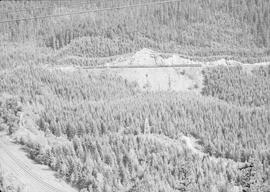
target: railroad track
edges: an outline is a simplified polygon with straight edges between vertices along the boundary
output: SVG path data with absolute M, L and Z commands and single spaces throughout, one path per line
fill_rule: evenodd
M 8 163 L 4 163 L 4 165 L 12 171 L 15 176 L 17 175 L 19 176 L 28 177 L 31 182 L 32 186 L 28 186 L 28 188 L 31 187 L 36 186 L 40 187 L 37 189 L 31 189 L 27 191 L 31 192 L 33 191 L 44 192 L 69 192 L 66 190 L 64 190 L 57 188 L 49 183 L 43 180 L 40 176 L 35 173 L 31 171 L 31 167 L 30 167 L 24 163 L 24 162 L 19 159 L 11 152 L 6 148 L 7 143 L 3 142 L 5 141 L 0 141 L 0 145 L 1 153 L 5 153 L 6 154 L 1 154 L 0 158 L 1 158 L 3 162 L 10 162 Z M 19 178 L 18 178 L 19 180 L 21 179 Z

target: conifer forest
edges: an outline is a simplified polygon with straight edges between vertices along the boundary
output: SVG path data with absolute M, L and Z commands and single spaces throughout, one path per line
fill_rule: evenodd
M 270 192 L 270 1 L 266 0 L 4 0 L 0 1 L 0 192 Z

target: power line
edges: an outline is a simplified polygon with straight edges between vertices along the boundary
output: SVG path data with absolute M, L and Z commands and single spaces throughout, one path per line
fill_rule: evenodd
M 2 12 L 0 12 L 0 14 L 11 14 L 23 12 L 26 12 L 30 10 L 41 10 L 45 9 L 44 10 L 52 8 L 55 8 L 55 6 L 48 6 L 46 7 L 42 6 L 44 7 L 39 7 L 32 9 L 28 8 L 30 9 L 20 9 L 8 11 Z M 97 3 L 97 1 L 93 2 L 95 1 L 87 1 L 89 2 L 84 2 L 71 4 L 67 5 L 70 7 L 74 7 L 80 5 L 85 5 L 95 3 Z M 56 3 L 58 2 L 53 2 Z
M 115 7 L 109 7 L 100 9 L 90 10 L 85 11 L 75 12 L 60 14 L 48 15 L 35 17 L 23 18 L 18 19 L 6 20 L 0 21 L 0 23 L 7 23 L 19 21 L 27 21 L 31 20 L 44 19 L 57 17 L 74 15 L 78 15 L 88 13 L 97 12 L 101 12 L 106 11 L 123 9 L 130 8 L 141 7 L 143 6 L 158 5 L 170 3 L 179 2 L 183 0 L 169 0 L 167 1 L 163 1 L 146 3 L 142 3 L 138 4 L 121 6 Z
M 4 12 L 0 13 L 1 14 L 10 14 L 24 12 L 29 11 L 29 9 L 17 9 L 19 10 L 15 10 L 11 12 L 9 11 Z M 90 2 L 85 3 L 87 2 L 79 3 L 75 3 L 67 6 L 71 7 L 74 7 L 80 5 L 85 5 L 93 3 L 89 1 Z M 55 8 L 55 6 L 50 6 L 46 7 L 38 7 L 31 10 L 40 10 L 44 9 L 44 10 L 52 8 Z

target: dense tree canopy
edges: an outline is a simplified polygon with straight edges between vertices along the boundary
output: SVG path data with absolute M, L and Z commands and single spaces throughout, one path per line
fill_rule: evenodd
M 47 164 L 70 182 L 78 185 L 82 190 L 95 191 L 127 190 L 134 191 L 142 190 L 165 191 L 176 191 L 180 189 L 188 191 L 210 191 L 214 185 L 220 190 L 224 188 L 230 189 L 234 185 L 249 186 L 252 179 L 258 180 L 260 186 L 269 185 L 269 145 L 269 137 L 270 113 L 266 108 L 240 107 L 215 99 L 187 93 L 162 92 L 158 93 L 140 93 L 135 83 L 128 83 L 121 78 L 108 75 L 98 75 L 88 74 L 82 71 L 72 72 L 51 71 L 41 67 L 26 67 L 1 75 L 1 91 L 15 95 L 20 95 L 20 102 L 29 102 L 42 104 L 43 108 L 40 113 L 36 123 L 40 130 L 46 133 L 48 141 L 48 147 L 23 138 L 19 141 L 28 146 L 32 157 L 40 163 Z M 204 152 L 212 157 L 203 157 L 177 147 L 181 145 L 181 139 L 182 134 L 192 136 L 198 139 L 203 147 Z M 261 168 L 261 174 L 256 176 L 243 173 L 235 167 L 233 161 L 244 162 L 252 162 L 255 157 Z M 220 165 L 210 158 L 219 157 L 227 158 Z M 255 75 L 262 76 L 264 71 L 258 71 Z
M 264 66 L 256 67 L 250 72 L 246 71 L 245 67 L 240 66 L 227 67 L 229 66 L 210 67 L 204 70 L 205 82 L 205 86 L 202 92 L 203 95 L 209 95 L 231 103 L 234 103 L 243 106 L 252 106 L 257 107 L 264 106 L 269 107 L 270 103 L 270 66 Z
M 40 19 L 0 24 L 0 131 L 5 131 L 14 137 L 25 146 L 31 158 L 38 162 L 49 166 L 68 182 L 77 186 L 83 192 L 108 192 L 115 191 L 138 192 L 165 192 L 169 191 L 208 192 L 226 191 L 231 192 L 237 189 L 248 192 L 266 192 L 270 191 L 270 72 L 270 67 L 266 65 L 249 70 L 242 66 L 217 66 L 204 69 L 204 87 L 201 95 L 193 93 L 159 92 L 142 92 L 136 83 L 130 82 L 111 73 L 104 72 L 96 73 L 87 71 L 74 67 L 85 65 L 92 66 L 101 65 L 116 55 L 130 53 L 143 48 L 151 48 L 159 51 L 181 53 L 194 56 L 219 56 L 252 62 L 269 58 L 270 36 L 270 2 L 266 0 L 184 0 L 180 2 L 161 5 L 62 17 L 51 19 Z M 73 8 L 67 2 L 53 6 L 46 1 L 24 1 L 0 2 L 0 20 L 56 14 L 137 3 L 144 1 L 108 0 Z M 34 127 L 21 126 L 23 115 L 35 111 L 35 117 L 28 116 L 33 122 Z M 0 169 L 0 190 L 6 190 L 5 181 Z M 183 138 L 191 138 L 197 141 L 198 146 L 194 147 Z M 43 136 L 44 142 L 33 138 Z M 21 134 L 26 128 L 29 134 Z M 23 7 L 26 11 L 18 12 Z

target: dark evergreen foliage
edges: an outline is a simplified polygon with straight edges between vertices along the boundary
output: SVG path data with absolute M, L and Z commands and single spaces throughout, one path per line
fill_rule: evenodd
M 20 141 L 28 146 L 32 158 L 41 163 L 49 165 L 68 181 L 79 186 L 84 191 L 117 191 L 121 190 L 134 191 L 178 191 L 205 191 L 214 190 L 210 187 L 216 186 L 219 190 L 228 189 L 234 185 L 245 187 L 247 182 L 249 188 L 269 185 L 269 136 L 270 114 L 266 108 L 239 107 L 219 100 L 186 93 L 139 93 L 135 84 L 128 83 L 120 78 L 107 75 L 90 75 L 82 71 L 72 72 L 50 71 L 44 68 L 36 67 L 26 67 L 7 73 L 1 74 L 1 92 L 22 96 L 20 101 L 42 104 L 43 108 L 36 123 L 41 131 L 45 132 L 50 145 L 44 146 L 24 139 Z M 252 162 L 253 157 L 258 158 L 256 167 L 261 174 L 247 174 L 237 169 L 230 163 L 214 163 L 208 156 L 202 157 L 189 151 L 183 151 L 176 146 L 181 146 L 180 134 L 192 135 L 198 138 L 208 154 L 214 157 L 222 157 L 241 162 Z M 259 189 L 266 192 L 265 186 Z
M 254 69 L 249 73 L 244 70 L 245 67 L 238 65 L 240 66 L 224 66 L 210 67 L 204 70 L 205 84 L 202 94 L 205 95 L 216 97 L 222 100 L 242 106 L 251 106 L 258 107 L 262 106 L 269 107 L 270 103 L 270 65 L 266 66 L 261 66 Z

